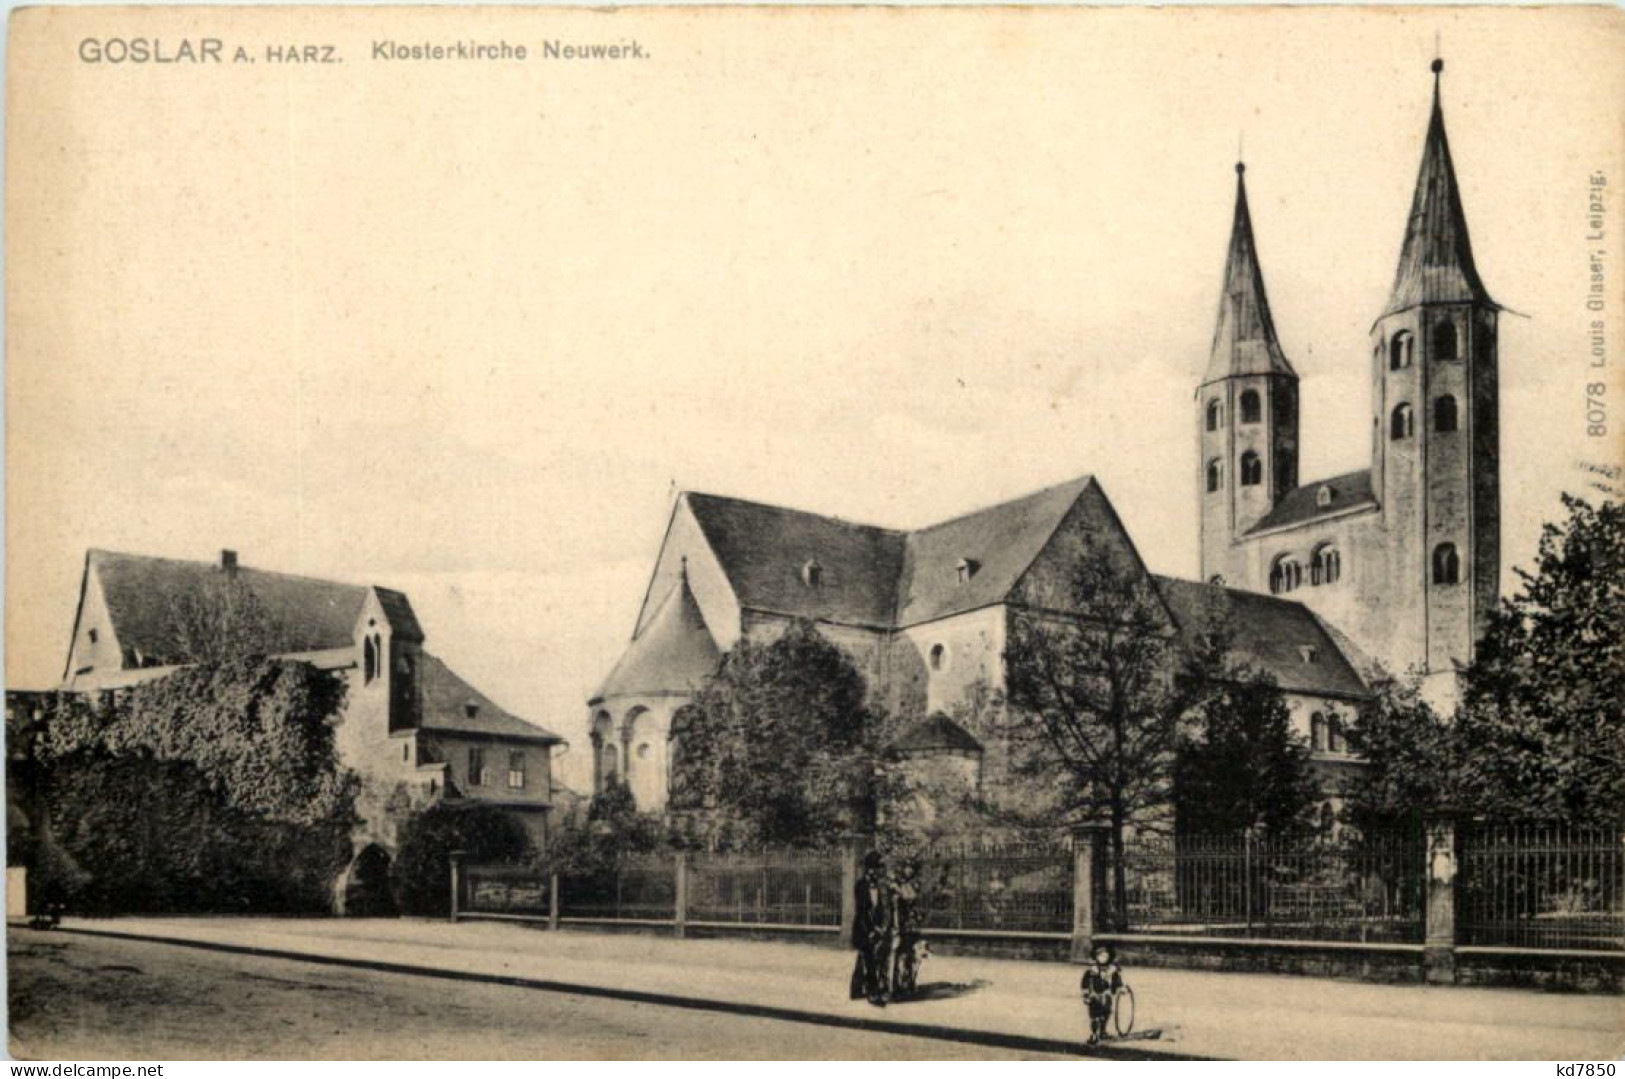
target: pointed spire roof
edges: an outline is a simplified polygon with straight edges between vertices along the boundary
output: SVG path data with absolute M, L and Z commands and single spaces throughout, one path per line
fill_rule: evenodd
M 636 636 L 589 703 L 616 697 L 690 693 L 714 671 L 721 656 L 689 584 L 685 561 L 679 580 L 640 634 Z
M 1235 213 L 1217 321 L 1205 383 L 1236 375 L 1278 374 L 1296 376 L 1278 341 L 1265 290 L 1247 202 L 1244 177 L 1245 165 L 1238 162 Z
M 1383 312 L 1384 316 L 1424 303 L 1475 302 L 1495 306 L 1478 275 L 1472 253 L 1464 211 L 1448 145 L 1440 99 L 1440 77 L 1444 61 L 1435 58 L 1431 67 L 1435 78 L 1431 115 L 1411 209 L 1390 298 Z

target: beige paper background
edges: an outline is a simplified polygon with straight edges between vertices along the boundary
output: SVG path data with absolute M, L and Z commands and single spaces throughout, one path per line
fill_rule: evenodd
M 1584 465 L 1619 461 L 1625 400 L 1620 238 L 1625 235 L 1624 20 L 1606 9 L 625 9 L 29 9 L 12 15 L 7 94 L 7 685 L 41 687 L 59 678 L 86 546 L 200 559 L 232 546 L 248 565 L 400 587 L 410 593 L 435 651 L 508 707 L 583 744 L 584 699 L 624 645 L 676 487 L 720 492 L 891 525 L 919 525 L 1084 472 L 1097 473 L 1154 570 L 1196 572 L 1194 385 L 1207 355 L 1243 133 L 1254 222 L 1277 325 L 1303 380 L 1304 478 L 1360 467 L 1368 460 L 1368 331 L 1390 284 L 1426 124 L 1435 33 L 1442 41 L 1446 119 L 1481 273 L 1495 298 L 1523 315 L 1502 321 L 1503 544 L 1508 564 L 1526 563 L 1561 491 L 1586 488 Z M 1609 438 L 1586 437 L 1588 176 L 1608 176 Z M 76 58 L 81 39 L 219 37 L 260 57 L 253 65 L 88 65 Z M 526 63 L 372 61 L 372 40 L 524 42 Z M 643 43 L 646 61 L 542 60 L 541 41 Z M 334 44 L 341 65 L 269 65 L 271 44 Z M 587 754 L 561 761 L 563 778 L 582 786 Z

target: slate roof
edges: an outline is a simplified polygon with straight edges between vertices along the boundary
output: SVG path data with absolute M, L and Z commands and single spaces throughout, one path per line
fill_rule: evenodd
M 982 753 L 983 749 L 981 742 L 941 711 L 931 714 L 908 728 L 893 742 L 893 748 L 905 752 L 919 752 L 941 750 Z
M 800 511 L 696 492 L 684 496 L 743 607 L 812 619 L 881 628 L 912 625 L 1000 602 L 1010 593 L 1093 478 L 1085 476 L 916 531 L 886 529 Z M 820 585 L 809 586 L 801 575 L 809 560 L 820 565 Z M 961 584 L 957 567 L 966 560 L 977 564 L 969 580 Z
M 1253 534 L 1345 512 L 1353 507 L 1378 505 L 1378 501 L 1373 489 L 1371 470 L 1366 469 L 1298 486 L 1287 492 L 1248 532 Z M 1322 508 L 1318 503 L 1321 487 L 1329 487 L 1332 495 L 1330 503 Z
M 1435 82 L 1431 115 L 1411 209 L 1391 294 L 1384 316 L 1424 303 L 1473 301 L 1494 306 L 1476 270 L 1458 183 L 1453 168 L 1440 101 L 1438 77 L 1443 61 L 1435 61 Z
M 97 574 L 117 639 L 122 648 L 139 650 L 147 657 L 166 664 L 193 662 L 197 657 L 183 655 L 175 637 L 175 605 L 183 596 L 202 598 L 222 581 L 225 572 L 216 563 L 179 560 L 92 550 L 87 553 L 87 573 Z M 267 631 L 257 649 L 269 655 L 350 647 L 354 642 L 354 628 L 367 592 L 365 587 L 241 567 L 235 570 L 236 579 L 252 593 L 266 614 Z
M 589 702 L 595 703 L 612 697 L 670 692 L 681 686 L 696 687 L 715 670 L 721 656 L 691 590 L 685 572 L 663 601 L 642 632 L 636 636 Z
M 903 571 L 896 585 L 898 596 L 894 624 L 902 628 L 1003 601 L 1011 593 L 1093 478 L 1085 476 L 908 534 L 906 538 Z M 969 580 L 960 584 L 958 566 L 963 559 L 978 564 Z
M 741 606 L 812 619 L 870 626 L 886 626 L 891 624 L 896 584 L 903 560 L 903 533 L 791 509 L 706 494 L 691 493 L 685 496 L 694 516 L 730 582 Z M 802 578 L 803 568 L 810 561 L 818 562 L 822 578 L 819 587 L 809 587 Z
M 425 731 L 491 736 L 510 740 L 521 739 L 551 743 L 563 740 L 551 731 L 512 715 L 459 676 L 437 657 L 428 653 L 422 653 L 421 678 L 423 712 L 421 729 Z M 470 704 L 475 706 L 473 717 L 467 714 Z
M 1297 377 L 1279 343 L 1266 294 L 1247 202 L 1244 178 L 1245 166 L 1238 163 L 1235 211 L 1216 325 L 1204 384 L 1233 375 L 1278 374 Z
M 1269 595 L 1155 575 L 1156 582 L 1183 635 L 1193 643 L 1204 633 L 1212 632 L 1216 620 L 1228 617 L 1232 648 L 1231 657 L 1271 676 L 1282 690 L 1346 697 L 1367 697 L 1370 692 L 1336 640 L 1330 635 L 1321 620 L 1301 603 Z M 1313 648 L 1315 658 L 1306 661 L 1301 648 Z

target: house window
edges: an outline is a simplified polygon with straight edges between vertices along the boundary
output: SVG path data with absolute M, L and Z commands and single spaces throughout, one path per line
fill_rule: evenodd
M 1448 394 L 1434 399 L 1434 428 L 1436 432 L 1455 432 L 1458 427 L 1458 411 L 1456 399 Z
M 403 761 L 409 761 L 410 757 L 410 744 L 403 744 Z
M 1241 422 L 1245 424 L 1257 423 L 1261 421 L 1262 412 L 1260 395 L 1255 390 L 1247 390 L 1240 397 Z
M 1391 412 L 1390 435 L 1391 440 L 1402 440 L 1410 438 L 1414 433 L 1414 417 L 1412 407 L 1407 403 L 1401 403 Z
M 1327 716 L 1327 747 L 1330 752 L 1337 753 L 1344 753 L 1347 749 L 1343 725 L 1340 717 L 1334 713 Z
M 1310 573 L 1312 585 L 1330 585 L 1340 578 L 1340 553 L 1331 543 L 1325 543 L 1316 548 L 1312 556 Z
M 1432 559 L 1432 575 L 1434 585 L 1453 585 L 1459 583 L 1460 569 L 1460 560 L 1455 546 L 1450 543 L 1442 543 L 1434 549 Z
M 1214 457 L 1206 465 L 1206 491 L 1211 492 L 1219 491 L 1222 487 L 1222 468 L 1220 460 Z
M 509 789 L 520 790 L 526 786 L 525 767 L 525 754 L 521 752 L 510 752 L 508 756 L 508 768 L 507 785 Z
M 1256 452 L 1249 450 L 1243 454 L 1240 460 L 1240 481 L 1242 486 L 1255 486 L 1261 484 L 1262 474 L 1262 465 L 1260 457 Z
M 808 560 L 802 568 L 802 578 L 805 585 L 809 587 L 819 587 L 822 581 L 823 567 L 815 560 Z
M 1206 430 L 1215 431 L 1221 429 L 1223 425 L 1223 415 L 1222 404 L 1216 397 L 1208 401 L 1206 408 Z
M 1456 328 L 1452 320 L 1446 319 L 1440 321 L 1435 327 L 1433 335 L 1433 346 L 1434 358 L 1438 360 L 1456 360 L 1458 356 L 1458 341 Z
M 1402 370 L 1410 367 L 1412 363 L 1412 351 L 1413 339 L 1411 333 L 1402 330 L 1394 334 L 1391 340 L 1389 350 L 1389 370 Z
M 483 748 L 471 747 L 468 752 L 468 779 L 471 786 L 478 786 L 483 785 L 485 780 L 484 771 L 484 759 Z
M 1314 712 L 1311 718 L 1311 746 L 1313 751 L 1325 751 L 1327 747 L 1327 725 L 1325 715 L 1320 712 Z
M 99 634 L 98 630 L 94 628 L 90 628 L 87 632 L 88 642 L 93 645 L 99 642 Z
M 939 643 L 932 646 L 929 653 L 929 660 L 930 666 L 933 671 L 938 671 L 942 670 L 946 661 L 947 650 L 944 645 Z

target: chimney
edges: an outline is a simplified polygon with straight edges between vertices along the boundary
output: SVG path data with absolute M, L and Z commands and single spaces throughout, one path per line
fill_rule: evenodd
M 236 550 L 222 549 L 220 556 L 220 570 L 228 575 L 235 575 L 238 568 L 238 556 Z

